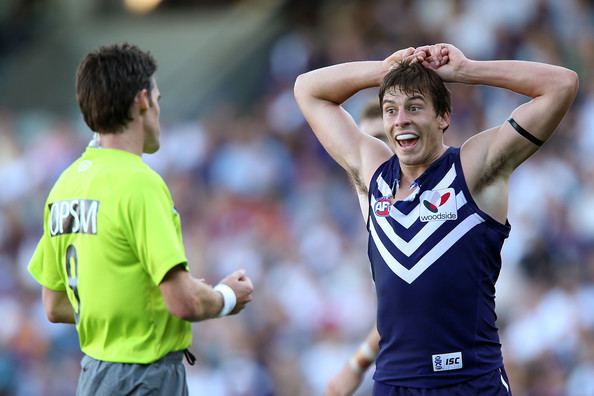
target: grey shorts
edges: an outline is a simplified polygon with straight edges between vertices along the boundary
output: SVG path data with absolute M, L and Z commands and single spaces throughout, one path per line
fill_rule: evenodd
M 164 357 L 150 364 L 133 364 L 108 362 L 97 360 L 85 355 L 81 361 L 81 371 L 76 392 L 76 396 L 122 396 L 127 395 L 142 396 L 146 395 L 181 396 L 188 396 L 188 391 L 185 368 L 182 361 L 184 355 L 183 351 L 171 352 Z

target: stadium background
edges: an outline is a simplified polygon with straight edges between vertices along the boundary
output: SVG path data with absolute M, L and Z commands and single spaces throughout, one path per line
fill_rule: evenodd
M 354 194 L 342 170 L 329 159 L 306 126 L 291 94 L 295 76 L 312 68 L 349 60 L 381 59 L 396 49 L 436 42 L 451 42 L 476 59 L 510 58 L 550 62 L 577 70 L 582 83 L 577 101 L 549 143 L 514 174 L 510 188 L 511 236 L 504 248 L 504 268 L 498 286 L 497 309 L 506 365 L 516 395 L 594 395 L 594 154 L 594 2 L 590 0 L 427 0 L 213 1 L 165 0 L 154 9 L 141 14 L 130 11 L 120 0 L 2 0 L 0 12 L 0 395 L 73 395 L 80 356 L 74 327 L 50 324 L 43 314 L 39 289 L 25 269 L 41 230 L 42 207 L 46 194 L 61 170 L 83 150 L 91 135 L 79 116 L 74 97 L 74 72 L 84 53 L 102 44 L 126 40 L 152 52 L 161 64 L 157 76 L 162 94 L 162 150 L 146 159 L 167 180 L 182 218 L 187 252 L 194 273 L 214 283 L 236 267 L 246 267 L 256 286 L 254 301 L 241 315 L 193 325 L 198 365 L 187 369 L 191 395 L 321 395 L 325 382 L 343 364 L 373 323 L 375 302 L 366 255 L 366 235 Z M 454 120 L 445 137 L 448 144 L 458 145 L 475 131 L 501 123 L 522 98 L 503 90 L 453 85 Z M 346 105 L 355 116 L 374 91 L 359 94 Z M 369 394 L 371 383 L 368 374 L 359 395 Z

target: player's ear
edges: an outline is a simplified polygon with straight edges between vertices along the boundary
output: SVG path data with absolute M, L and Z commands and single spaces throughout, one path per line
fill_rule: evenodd
M 444 131 L 449 127 L 451 119 L 451 117 L 450 113 L 445 113 L 439 116 L 438 117 L 438 121 L 440 129 Z
M 144 112 L 149 108 L 150 104 L 150 99 L 149 95 L 150 95 L 149 91 L 147 89 L 143 89 L 137 93 L 134 100 L 134 104 L 138 105 L 140 113 Z

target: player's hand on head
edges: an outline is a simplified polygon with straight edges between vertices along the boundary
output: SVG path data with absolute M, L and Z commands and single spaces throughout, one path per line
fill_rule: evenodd
M 252 300 L 253 284 L 250 278 L 245 274 L 245 270 L 241 269 L 230 274 L 220 282 L 223 283 L 230 287 L 234 292 L 236 296 L 236 303 L 235 308 L 231 311 L 230 315 L 237 314 Z
M 445 81 L 450 82 L 454 82 L 459 81 L 461 74 L 469 60 L 463 53 L 463 52 L 451 44 L 443 43 L 432 45 L 428 52 L 428 59 L 421 64 L 426 67 L 435 70 L 438 75 Z
M 448 54 L 448 49 L 442 44 L 435 44 L 433 45 L 429 45 L 417 47 L 413 55 L 414 61 L 422 64 L 423 66 L 433 70 L 435 70 L 444 65 L 448 63 L 449 59 Z
M 398 66 L 401 62 L 406 61 L 413 61 L 413 55 L 415 52 L 415 47 L 407 47 L 409 48 L 402 49 L 397 51 L 386 58 L 383 61 L 389 71 L 390 70 Z

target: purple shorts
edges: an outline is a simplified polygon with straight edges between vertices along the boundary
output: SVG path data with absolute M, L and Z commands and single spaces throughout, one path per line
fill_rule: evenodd
M 512 394 L 507 375 L 503 367 L 489 373 L 456 385 L 432 389 L 422 388 L 414 388 L 393 386 L 378 382 L 374 382 L 373 396 L 512 396 Z

